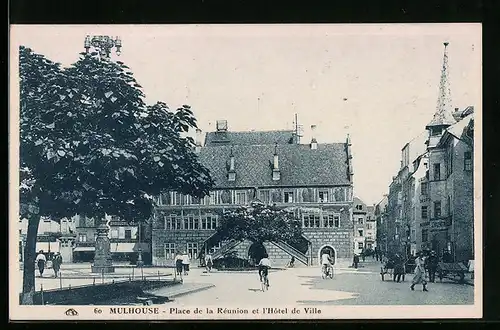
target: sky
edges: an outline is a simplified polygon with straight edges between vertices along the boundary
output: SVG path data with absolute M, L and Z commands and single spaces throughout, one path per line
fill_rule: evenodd
M 175 108 L 183 104 L 190 104 L 203 132 L 214 130 L 216 120 L 225 119 L 231 131 L 292 129 L 295 113 L 304 129 L 303 144 L 311 140 L 310 125 L 317 125 L 316 136 L 318 143 L 345 142 L 347 134 L 351 136 L 354 173 L 354 193 L 368 204 L 377 203 L 388 190 L 388 186 L 400 168 L 401 150 L 406 143 L 422 133 L 436 110 L 444 46 L 443 42 L 448 41 L 449 69 L 451 97 L 455 107 L 475 106 L 476 112 L 481 110 L 481 48 L 481 26 L 477 24 L 347 25 L 276 25 L 75 25 L 11 26 L 11 55 L 16 58 L 19 45 L 24 45 L 66 67 L 75 62 L 83 50 L 85 35 L 101 35 L 120 36 L 123 44 L 121 55 L 112 54 L 112 59 L 122 61 L 129 66 L 143 89 L 148 103 L 162 101 Z

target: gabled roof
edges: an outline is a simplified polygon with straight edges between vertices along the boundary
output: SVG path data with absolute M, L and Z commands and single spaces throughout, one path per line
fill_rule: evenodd
M 208 168 L 217 188 L 245 187 L 284 186 L 324 186 L 351 185 L 348 176 L 347 156 L 345 143 L 333 143 L 331 144 L 318 144 L 317 150 L 312 150 L 309 145 L 295 144 L 278 144 L 276 148 L 274 144 L 260 145 L 232 145 L 208 146 L 201 148 L 199 155 L 200 162 Z M 280 180 L 272 181 L 272 165 L 275 149 L 277 149 L 280 173 Z M 227 176 L 231 150 L 232 149 L 235 161 L 236 181 L 229 181 Z
M 221 132 L 207 132 L 205 139 L 205 146 L 220 145 L 226 145 L 230 144 L 237 145 L 246 145 L 281 144 L 286 144 L 295 143 L 294 130 L 275 130 L 273 131 L 253 131 L 235 132 L 231 131 Z
M 473 114 L 470 114 L 455 124 L 451 126 L 447 129 L 447 133 L 448 132 L 457 138 L 460 139 L 462 135 L 464 130 L 469 124 L 473 117 Z
M 471 113 L 452 126 L 448 127 L 439 142 L 439 146 L 443 143 L 448 139 L 449 135 L 451 135 L 458 139 L 462 139 L 463 138 L 464 130 L 470 125 L 473 120 L 474 115 L 475 114 Z

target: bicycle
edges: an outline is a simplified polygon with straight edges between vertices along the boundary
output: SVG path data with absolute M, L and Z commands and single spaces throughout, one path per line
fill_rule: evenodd
M 333 279 L 334 274 L 334 270 L 332 265 L 328 265 L 325 269 L 325 267 L 322 268 L 322 279 L 324 279 L 328 278 Z
M 268 278 L 268 274 L 263 274 L 262 277 L 261 284 L 261 288 L 263 292 L 268 290 L 269 284 Z

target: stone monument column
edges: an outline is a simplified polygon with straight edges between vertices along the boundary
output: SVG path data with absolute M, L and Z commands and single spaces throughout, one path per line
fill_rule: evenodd
M 109 229 L 106 223 L 106 219 L 100 219 L 97 228 L 97 236 L 95 246 L 95 250 L 94 263 L 91 268 L 92 273 L 114 273 L 115 269 L 112 263 L 110 248 L 110 241 L 108 235 Z

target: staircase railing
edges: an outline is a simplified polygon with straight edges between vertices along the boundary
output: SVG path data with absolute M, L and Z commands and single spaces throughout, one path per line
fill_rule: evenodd
M 271 243 L 297 259 L 300 262 L 307 266 L 309 266 L 309 257 L 289 244 L 285 242 L 281 241 L 275 242 L 271 242 Z
M 216 259 L 220 257 L 222 257 L 230 250 L 237 246 L 237 245 L 242 242 L 235 240 L 231 240 L 225 244 L 219 249 L 212 254 L 212 259 Z

